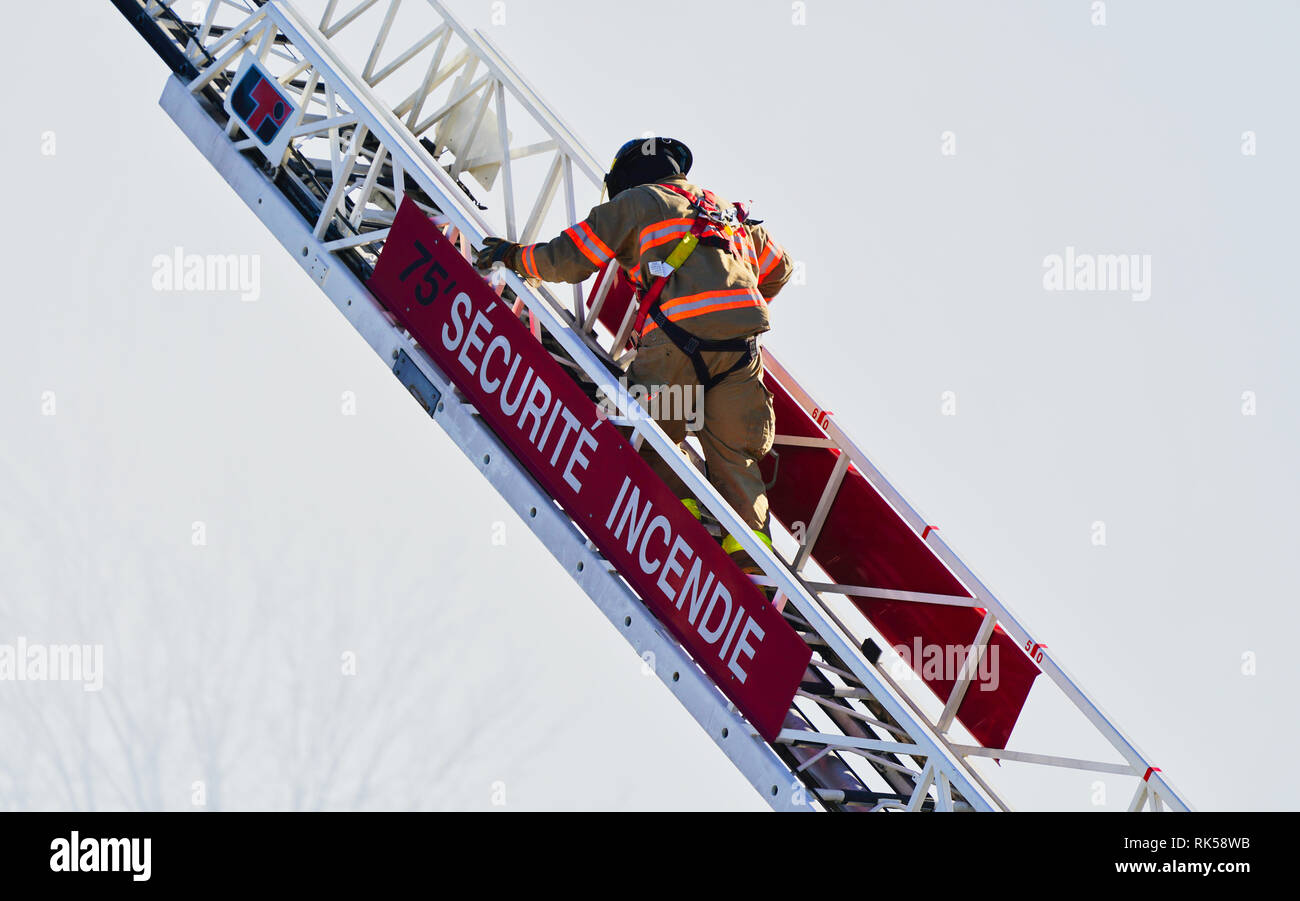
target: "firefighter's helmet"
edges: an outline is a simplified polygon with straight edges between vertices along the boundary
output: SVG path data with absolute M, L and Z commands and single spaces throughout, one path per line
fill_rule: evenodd
M 611 199 L 629 188 L 659 180 L 674 175 L 686 175 L 690 170 L 693 160 L 690 149 L 680 141 L 666 137 L 646 137 L 629 140 L 620 147 L 604 180 Z

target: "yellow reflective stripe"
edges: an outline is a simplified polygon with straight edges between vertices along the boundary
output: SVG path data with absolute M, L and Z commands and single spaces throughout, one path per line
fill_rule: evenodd
M 691 497 L 686 499 L 682 499 L 682 503 L 697 520 L 703 518 L 697 501 Z
M 739 541 L 729 533 L 724 539 L 722 543 L 722 548 L 726 554 L 731 554 L 744 550 Z M 770 550 L 774 549 L 770 537 L 765 533 L 759 530 L 752 531 Z
M 680 267 L 691 254 L 698 243 L 698 237 L 693 234 L 687 234 L 667 258 L 666 263 L 674 270 Z

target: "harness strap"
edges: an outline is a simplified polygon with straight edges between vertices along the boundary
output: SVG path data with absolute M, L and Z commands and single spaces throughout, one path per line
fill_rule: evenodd
M 679 348 L 690 359 L 698 380 L 706 393 L 733 372 L 747 367 L 758 355 L 757 340 L 756 336 L 718 340 L 703 339 L 688 332 L 672 321 L 656 305 L 649 309 L 649 315 L 664 332 L 671 342 Z M 703 357 L 704 351 L 715 352 L 744 352 L 735 364 L 715 376 L 710 375 L 708 366 Z
M 657 262 L 650 264 L 652 270 L 657 267 L 661 267 L 661 272 L 656 273 L 656 279 L 642 296 L 632 331 L 634 335 L 640 336 L 647 315 L 650 309 L 657 306 L 660 297 L 672 273 L 681 266 L 692 253 L 705 229 L 706 223 L 698 217 L 693 223 L 688 234 L 683 237 L 665 261 L 661 264 Z
M 642 295 L 632 330 L 634 337 L 641 334 L 647 314 L 657 303 L 670 277 L 690 256 L 699 243 L 716 247 L 737 256 L 741 255 L 732 241 L 733 226 L 725 220 L 715 195 L 705 188 L 699 197 L 675 185 L 659 185 L 681 196 L 690 202 L 695 212 L 695 217 L 688 232 L 665 260 L 649 263 L 650 273 L 656 279 Z
M 716 241 L 734 254 L 736 250 L 729 240 L 734 228 L 725 221 L 715 197 L 710 190 L 703 190 L 701 198 L 673 185 L 660 185 L 690 200 L 697 213 L 689 230 L 663 263 L 651 263 L 651 269 L 656 279 L 642 296 L 632 332 L 634 336 L 640 336 L 645 320 L 649 316 L 671 341 L 690 359 L 698 380 L 706 392 L 733 372 L 746 367 L 758 356 L 756 337 L 716 340 L 702 339 L 688 332 L 669 319 L 659 307 L 659 299 L 672 273 L 682 265 L 699 243 L 712 244 Z M 703 351 L 718 352 L 744 352 L 735 364 L 713 377 L 702 355 Z

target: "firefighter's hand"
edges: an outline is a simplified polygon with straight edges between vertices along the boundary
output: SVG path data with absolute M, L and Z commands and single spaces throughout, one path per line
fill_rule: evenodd
M 482 248 L 476 252 L 474 264 L 478 269 L 490 269 L 494 263 L 500 262 L 513 271 L 517 271 L 516 264 L 520 245 L 495 237 L 486 237 Z

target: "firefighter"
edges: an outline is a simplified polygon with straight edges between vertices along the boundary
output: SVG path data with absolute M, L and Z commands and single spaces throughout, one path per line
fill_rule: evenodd
M 499 262 L 522 276 L 549 282 L 579 283 L 615 259 L 637 285 L 639 309 L 633 335 L 638 348 L 629 372 L 629 383 L 672 396 L 669 388 L 703 392 L 703 417 L 697 436 L 703 449 L 708 479 L 747 524 L 769 547 L 769 509 L 759 462 L 771 449 L 775 431 L 772 396 L 763 384 L 763 365 L 757 337 L 769 329 L 768 303 L 789 279 L 793 268 L 788 256 L 742 205 L 732 205 L 687 180 L 692 163 L 692 152 L 677 139 L 657 137 L 630 140 L 619 149 L 605 181 L 609 199 L 551 241 L 521 246 L 498 238 L 487 238 L 475 261 L 480 269 Z M 700 506 L 669 466 L 646 445 L 641 456 L 699 519 Z M 657 410 L 656 420 L 671 440 L 680 445 L 690 425 L 680 410 Z M 726 535 L 722 547 L 749 573 L 758 570 L 733 536 Z

